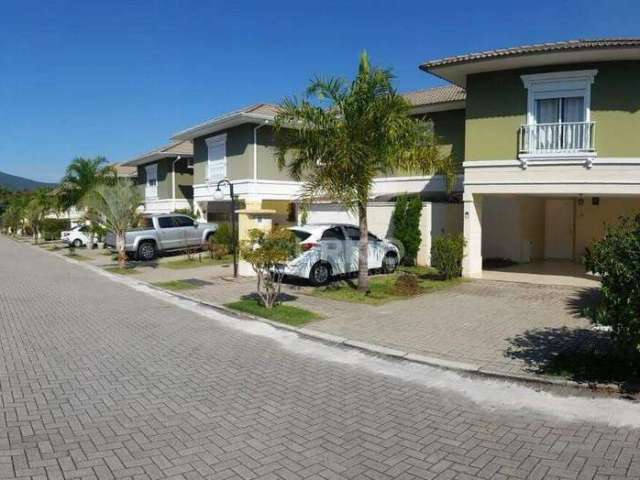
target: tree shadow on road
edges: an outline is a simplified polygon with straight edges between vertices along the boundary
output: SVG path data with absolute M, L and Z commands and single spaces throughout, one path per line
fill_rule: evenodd
M 508 340 L 510 345 L 504 353 L 505 357 L 525 362 L 527 372 L 538 374 L 556 376 L 583 383 L 615 383 L 621 385 L 624 390 L 630 392 L 640 392 L 640 358 L 623 357 L 617 354 L 608 332 L 584 328 L 574 328 L 561 327 L 529 330 Z

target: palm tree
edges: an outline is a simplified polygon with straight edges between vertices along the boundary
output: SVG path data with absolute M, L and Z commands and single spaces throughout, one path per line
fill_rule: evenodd
M 86 196 L 83 201 L 86 206 L 99 214 L 106 227 L 116 235 L 116 247 L 118 251 L 118 263 L 123 268 L 126 262 L 125 241 L 125 234 L 131 226 L 135 224 L 138 218 L 137 208 L 141 205 L 142 199 L 138 190 L 128 179 L 118 179 L 108 184 L 102 183 L 96 185 Z
M 40 229 L 44 220 L 48 214 L 54 210 L 55 206 L 55 200 L 50 189 L 44 188 L 39 188 L 29 195 L 30 198 L 24 211 L 24 214 L 32 230 L 34 241 L 37 245 L 40 234 Z
M 69 165 L 61 182 L 59 194 L 61 208 L 64 210 L 74 207 L 87 209 L 84 200 L 88 193 L 93 190 L 96 185 L 107 183 L 113 183 L 118 176 L 113 166 L 107 164 L 107 160 L 103 157 L 100 156 L 92 158 L 75 157 Z M 89 249 L 94 246 L 93 233 L 91 234 Z M 87 212 L 88 219 L 91 219 L 91 212 Z
M 341 78 L 316 79 L 309 85 L 305 99 L 284 99 L 274 122 L 279 168 L 287 168 L 295 180 L 304 182 L 302 197 L 306 204 L 319 195 L 325 195 L 358 215 L 360 228 L 358 289 L 368 291 L 368 239 L 367 206 L 375 177 L 388 176 L 396 172 L 445 173 L 450 186 L 453 178 L 452 156 L 441 153 L 431 124 L 410 116 L 411 106 L 393 87 L 393 76 L 389 70 L 372 67 L 365 51 L 361 56 L 357 76 L 350 84 Z

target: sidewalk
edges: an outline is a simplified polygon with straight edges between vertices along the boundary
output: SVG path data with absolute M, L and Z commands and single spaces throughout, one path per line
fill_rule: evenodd
M 311 287 L 283 286 L 287 302 L 320 314 L 325 318 L 306 325 L 304 330 L 318 334 L 339 337 L 356 344 L 364 343 L 414 356 L 430 357 L 453 366 L 463 366 L 467 369 L 509 376 L 540 377 L 534 373 L 545 359 L 561 350 L 605 341 L 603 334 L 591 330 L 589 321 L 578 314 L 580 308 L 593 294 L 593 288 L 537 285 L 487 280 L 476 280 L 459 284 L 443 290 L 408 299 L 376 306 L 344 302 L 310 296 Z M 208 266 L 178 270 L 163 267 L 163 263 L 181 258 L 177 257 L 163 258 L 151 265 L 135 267 L 138 272 L 131 278 L 150 283 L 182 279 L 202 281 L 201 287 L 180 292 L 204 302 L 220 305 L 235 301 L 255 291 L 255 278 L 233 279 L 231 266 Z M 91 264 L 103 266 L 114 262 L 99 251 L 78 250 L 79 254 L 91 257 Z

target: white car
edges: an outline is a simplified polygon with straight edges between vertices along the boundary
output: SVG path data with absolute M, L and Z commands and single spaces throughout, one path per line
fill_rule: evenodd
M 84 246 L 87 246 L 90 240 L 89 226 L 81 224 L 77 225 L 70 230 L 61 232 L 61 240 L 68 245 L 72 245 L 77 248 Z
M 358 266 L 360 230 L 358 226 L 347 224 L 309 224 L 290 228 L 299 241 L 304 252 L 284 266 L 284 275 L 308 279 L 311 284 L 315 286 L 327 283 L 332 277 L 357 272 Z M 400 259 L 399 249 L 393 244 L 374 235 L 369 233 L 368 265 L 370 270 L 381 270 L 385 273 L 394 273 Z

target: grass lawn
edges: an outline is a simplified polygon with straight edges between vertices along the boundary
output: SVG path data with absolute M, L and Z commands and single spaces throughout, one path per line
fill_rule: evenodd
M 169 290 L 175 291 L 179 291 L 193 289 L 201 288 L 201 285 L 197 285 L 191 282 L 181 279 L 175 280 L 170 281 L 151 283 L 155 286 Z
M 111 266 L 109 267 L 105 267 L 105 270 L 111 273 L 126 275 L 138 274 L 139 272 L 133 267 L 127 267 Z
M 224 305 L 228 308 L 286 324 L 292 326 L 300 326 L 323 317 L 313 312 L 289 305 L 285 305 L 281 304 L 276 306 L 271 309 L 267 309 L 262 306 L 254 299 L 246 299 Z
M 417 295 L 433 292 L 460 283 L 462 279 L 441 280 L 434 269 L 427 267 L 401 267 L 396 274 L 373 276 L 369 278 L 369 293 L 363 293 L 357 290 L 357 279 L 343 280 L 331 285 L 314 289 L 311 295 L 322 298 L 374 305 L 380 305 L 391 301 L 409 298 L 414 295 L 404 295 L 396 291 L 395 286 L 396 281 L 401 272 L 411 273 L 418 276 L 420 290 Z
M 203 254 L 200 258 L 196 255 L 190 260 L 185 258 L 183 259 L 169 261 L 159 264 L 163 267 L 174 269 L 185 269 L 209 266 L 230 264 L 232 261 L 232 257 L 230 256 L 223 257 L 222 259 L 213 259 L 207 254 Z

